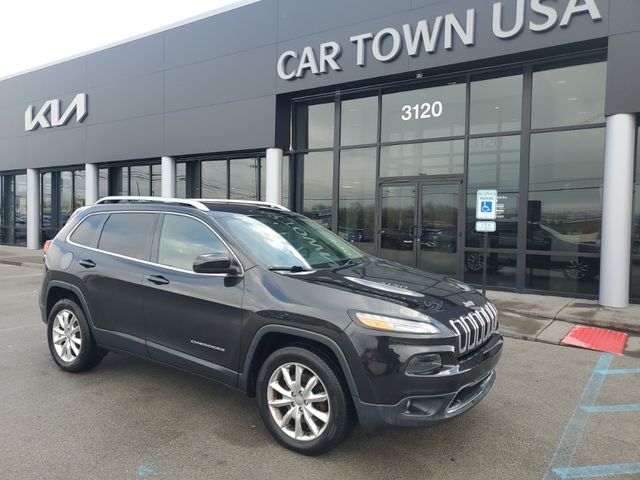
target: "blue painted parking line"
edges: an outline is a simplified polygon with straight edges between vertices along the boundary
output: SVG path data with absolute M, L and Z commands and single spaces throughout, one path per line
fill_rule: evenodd
M 549 469 L 544 476 L 544 480 L 549 480 L 560 477 L 556 470 L 561 471 L 571 465 L 578 444 L 583 434 L 589 414 L 589 413 L 579 407 L 593 405 L 602 386 L 605 376 L 597 372 L 608 370 L 615 355 L 608 353 L 603 353 L 600 357 L 584 390 L 578 404 L 575 408 L 549 465 Z M 563 477 L 566 478 L 585 478 L 583 477 Z
M 628 463 L 626 464 L 600 465 L 569 468 L 557 468 L 552 471 L 561 479 L 572 479 L 591 478 L 606 477 L 622 475 L 630 475 L 640 473 L 640 463 Z
M 640 368 L 628 368 L 626 369 L 612 369 L 596 371 L 596 373 L 604 375 L 613 375 L 636 374 L 640 374 Z
M 589 413 L 608 413 L 631 412 L 640 411 L 640 403 L 636 404 L 629 404 L 609 405 L 587 406 L 582 406 L 581 409 Z

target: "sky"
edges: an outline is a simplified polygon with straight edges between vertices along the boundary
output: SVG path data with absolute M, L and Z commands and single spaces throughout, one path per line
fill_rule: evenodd
M 194 17 L 239 2 L 237 0 L 61 0 L 1 0 L 0 5 L 0 79 L 20 72 L 73 56 Z

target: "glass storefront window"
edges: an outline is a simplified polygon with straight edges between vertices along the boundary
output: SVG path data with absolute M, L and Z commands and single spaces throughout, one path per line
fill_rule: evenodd
M 600 262 L 599 257 L 548 256 L 544 255 L 528 255 L 526 266 L 526 288 L 530 289 L 594 295 L 599 292 L 599 281 L 598 277 Z
M 139 196 L 150 196 L 150 184 L 151 180 L 150 175 L 150 165 L 140 165 L 138 166 L 133 166 L 129 167 L 130 188 L 129 193 L 130 195 Z
M 108 176 L 109 168 L 100 168 L 99 171 L 99 197 L 101 198 L 105 197 L 109 195 L 109 189 Z
M 630 297 L 640 301 L 640 116 L 638 119 L 638 128 L 636 142 L 636 157 L 635 174 L 634 197 L 632 224 L 632 232 L 631 247 L 632 251 L 630 289 Z
M 201 198 L 218 199 L 227 199 L 227 160 L 215 160 L 213 161 L 205 161 L 201 162 Z
M 531 136 L 530 176 L 529 187 L 527 248 L 533 250 L 582 252 L 583 253 L 599 253 L 600 247 L 603 170 L 604 166 L 604 128 L 572 131 L 535 134 Z
M 230 159 L 230 186 L 229 199 L 258 200 L 258 195 L 257 189 L 258 185 L 259 167 L 257 158 L 248 158 L 244 159 Z
M 60 226 L 63 226 L 73 211 L 73 173 L 70 171 L 59 172 L 59 180 L 58 193 L 59 197 L 58 204 L 58 222 Z
M 73 211 L 85 205 L 86 201 L 85 192 L 86 185 L 85 172 L 84 170 L 76 170 L 73 172 L 74 178 L 74 194 Z
M 338 233 L 342 238 L 355 244 L 361 249 L 371 254 L 375 253 L 374 245 L 375 199 L 375 192 L 376 148 L 371 148 L 342 150 L 340 158 L 340 181 L 338 227 Z
M 116 169 L 119 173 L 120 180 L 119 187 L 119 195 L 129 195 L 130 191 L 129 186 L 129 172 L 128 167 L 123 167 Z
M 373 97 L 361 98 L 343 101 L 341 105 L 341 144 L 345 146 L 354 145 L 359 145 L 375 143 L 377 140 L 378 96 Z
M 488 234 L 488 248 L 502 248 L 517 249 L 518 220 L 520 145 L 520 136 L 506 136 L 502 137 L 474 138 L 469 140 L 469 150 L 468 169 L 466 247 L 484 248 L 484 234 L 480 234 L 475 231 L 476 211 L 476 192 L 480 189 L 497 189 L 500 197 L 500 203 L 504 205 L 504 217 L 496 220 L 497 232 Z
M 282 188 L 282 198 L 283 200 L 282 205 L 290 209 L 290 179 L 289 160 L 289 156 L 285 155 L 283 157 Z M 266 158 L 262 157 L 260 160 L 260 201 L 266 201 Z
M 302 104 L 298 106 L 296 111 L 297 117 L 296 146 L 298 150 L 325 148 L 329 148 L 333 147 L 334 139 L 334 102 L 329 103 L 317 104 L 310 105 Z
M 302 214 L 308 217 L 327 228 L 331 228 L 332 221 L 333 189 L 333 152 L 315 152 L 306 154 L 300 156 L 302 171 Z
M 441 142 L 417 143 L 381 147 L 380 170 L 380 177 L 394 177 L 428 175 L 462 174 L 464 169 L 464 140 L 459 140 Z
M 55 231 L 52 231 L 53 209 L 53 198 L 52 194 L 53 188 L 52 179 L 53 175 L 51 172 L 43 173 L 41 178 L 42 186 L 41 211 L 41 233 L 42 241 L 50 239 L 55 235 Z
M 186 186 L 187 182 L 186 175 L 187 177 L 186 170 L 186 163 L 182 162 L 176 164 L 176 198 L 187 198 L 187 190 Z
M 595 63 L 535 72 L 533 76 L 532 128 L 546 128 L 604 123 L 605 119 L 604 112 L 606 77 L 606 62 Z
M 382 96 L 382 142 L 395 142 L 465 135 L 466 89 L 466 84 L 456 84 L 409 91 L 386 94 Z
M 151 196 L 161 196 L 162 193 L 161 190 L 162 183 L 161 178 L 161 164 L 153 164 L 151 167 Z
M 523 89 L 523 75 L 505 77 L 471 82 L 470 111 L 470 134 L 481 134 L 517 131 L 521 128 L 522 95 Z
M 507 254 L 492 252 L 487 253 L 487 285 L 501 287 L 514 288 L 516 284 L 516 272 L 517 258 L 516 254 Z M 464 282 L 476 285 L 482 285 L 483 276 L 484 256 L 483 252 L 473 251 L 466 251 L 465 256 Z
M 14 221 L 14 236 L 13 243 L 20 245 L 26 245 L 26 233 L 27 211 L 27 181 L 26 174 L 15 176 Z

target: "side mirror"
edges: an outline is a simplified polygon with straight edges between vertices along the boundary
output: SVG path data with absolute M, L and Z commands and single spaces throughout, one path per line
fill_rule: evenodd
M 237 267 L 233 266 L 231 259 L 227 254 L 221 253 L 213 253 L 211 254 L 204 254 L 197 257 L 193 264 L 193 271 L 197 273 L 208 274 L 230 274 L 237 273 L 238 271 Z

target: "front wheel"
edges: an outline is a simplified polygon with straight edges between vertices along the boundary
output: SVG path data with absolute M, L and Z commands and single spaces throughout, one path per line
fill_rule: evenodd
M 348 388 L 344 383 L 341 373 L 329 357 L 322 352 L 300 346 L 293 346 L 277 350 L 268 357 L 259 372 L 257 382 L 257 398 L 261 416 L 267 428 L 277 441 L 287 448 L 306 455 L 316 455 L 326 452 L 340 443 L 348 436 L 353 427 L 355 418 Z

